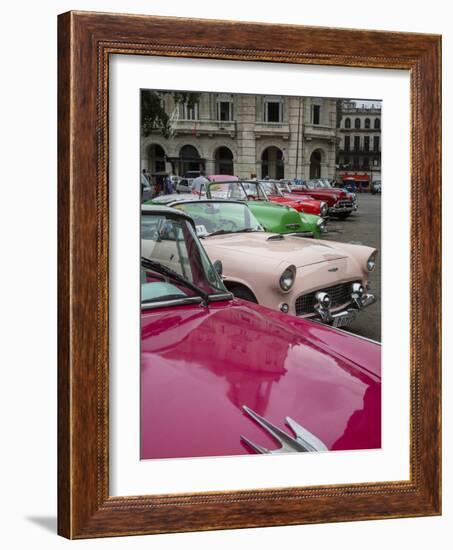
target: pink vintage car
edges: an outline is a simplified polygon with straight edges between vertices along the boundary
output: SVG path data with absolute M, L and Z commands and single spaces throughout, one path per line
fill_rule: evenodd
M 238 455 L 253 453 L 278 453 L 381 448 L 381 402 L 380 345 L 320 324 L 290 316 L 235 298 L 228 292 L 197 237 L 193 221 L 182 212 L 166 207 L 148 206 L 142 208 L 142 242 L 146 245 L 148 257 L 142 259 L 141 431 L 141 459 Z
M 198 234 L 211 260 L 222 263 L 224 284 L 235 296 L 287 313 L 306 318 L 313 318 L 340 327 L 349 326 L 361 310 L 375 303 L 376 297 L 369 292 L 368 273 L 375 267 L 376 249 L 365 246 L 305 238 L 296 233 L 286 235 L 266 233 L 246 204 L 239 201 L 195 198 L 191 200 L 175 200 L 171 205 L 183 210 L 194 219 Z M 148 257 L 150 252 L 146 243 L 142 247 L 142 254 Z

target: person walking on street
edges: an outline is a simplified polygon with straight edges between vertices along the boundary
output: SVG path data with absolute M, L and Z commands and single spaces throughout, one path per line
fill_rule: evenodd
M 140 179 L 141 187 L 141 200 L 143 203 L 145 189 L 147 189 L 150 187 L 150 183 L 146 175 L 146 171 L 145 167 L 142 171 Z
M 173 183 L 171 177 L 168 175 L 167 175 L 164 180 L 164 194 L 171 194 L 174 192 Z

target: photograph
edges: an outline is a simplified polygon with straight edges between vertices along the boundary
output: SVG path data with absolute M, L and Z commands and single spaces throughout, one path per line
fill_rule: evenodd
M 139 172 L 141 204 L 140 259 L 141 314 L 140 383 L 140 460 L 381 449 L 381 149 L 382 101 L 378 99 L 318 97 L 181 90 L 141 89 Z

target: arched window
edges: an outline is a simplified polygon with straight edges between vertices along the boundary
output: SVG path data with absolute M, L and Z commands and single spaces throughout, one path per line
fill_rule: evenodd
M 351 120 L 350 118 L 346 118 L 345 121 L 345 128 L 351 128 Z
M 374 129 L 380 129 L 380 119 L 378 118 L 377 117 L 374 121 Z
M 202 160 L 197 150 L 194 146 L 190 145 L 184 145 L 180 151 L 180 167 L 181 165 L 180 175 L 186 176 L 188 172 L 192 172 L 192 178 L 195 172 L 201 172 L 203 168 L 202 164 Z
M 364 122 L 365 126 L 363 126 L 367 129 L 371 128 L 370 127 L 370 119 L 368 118 L 366 118 Z
M 321 149 L 317 149 L 313 151 L 310 157 L 310 179 L 317 179 L 321 177 L 321 164 L 323 155 Z
M 148 164 L 148 168 L 151 174 L 153 175 L 165 172 L 166 168 L 165 155 L 165 151 L 160 145 L 156 144 L 152 144 L 147 147 Z
M 354 122 L 354 125 L 355 129 L 360 129 L 361 125 L 361 123 L 360 118 L 356 118 Z
M 282 150 L 275 146 L 271 146 L 266 148 L 263 152 L 261 157 L 262 173 L 262 178 L 268 177 L 272 179 L 282 179 L 284 176 L 284 167 L 283 154 Z
M 228 147 L 223 146 L 216 149 L 214 157 L 215 157 L 215 170 L 216 174 L 234 175 L 234 171 L 233 154 Z

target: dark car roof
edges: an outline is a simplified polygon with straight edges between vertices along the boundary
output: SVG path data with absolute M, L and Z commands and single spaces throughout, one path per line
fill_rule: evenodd
M 172 208 L 168 206 L 162 205 L 157 205 L 151 204 L 149 205 L 141 205 L 141 211 L 142 215 L 166 215 L 174 217 L 180 217 L 184 218 L 188 220 L 194 225 L 193 219 L 189 215 L 182 211 L 178 209 Z

